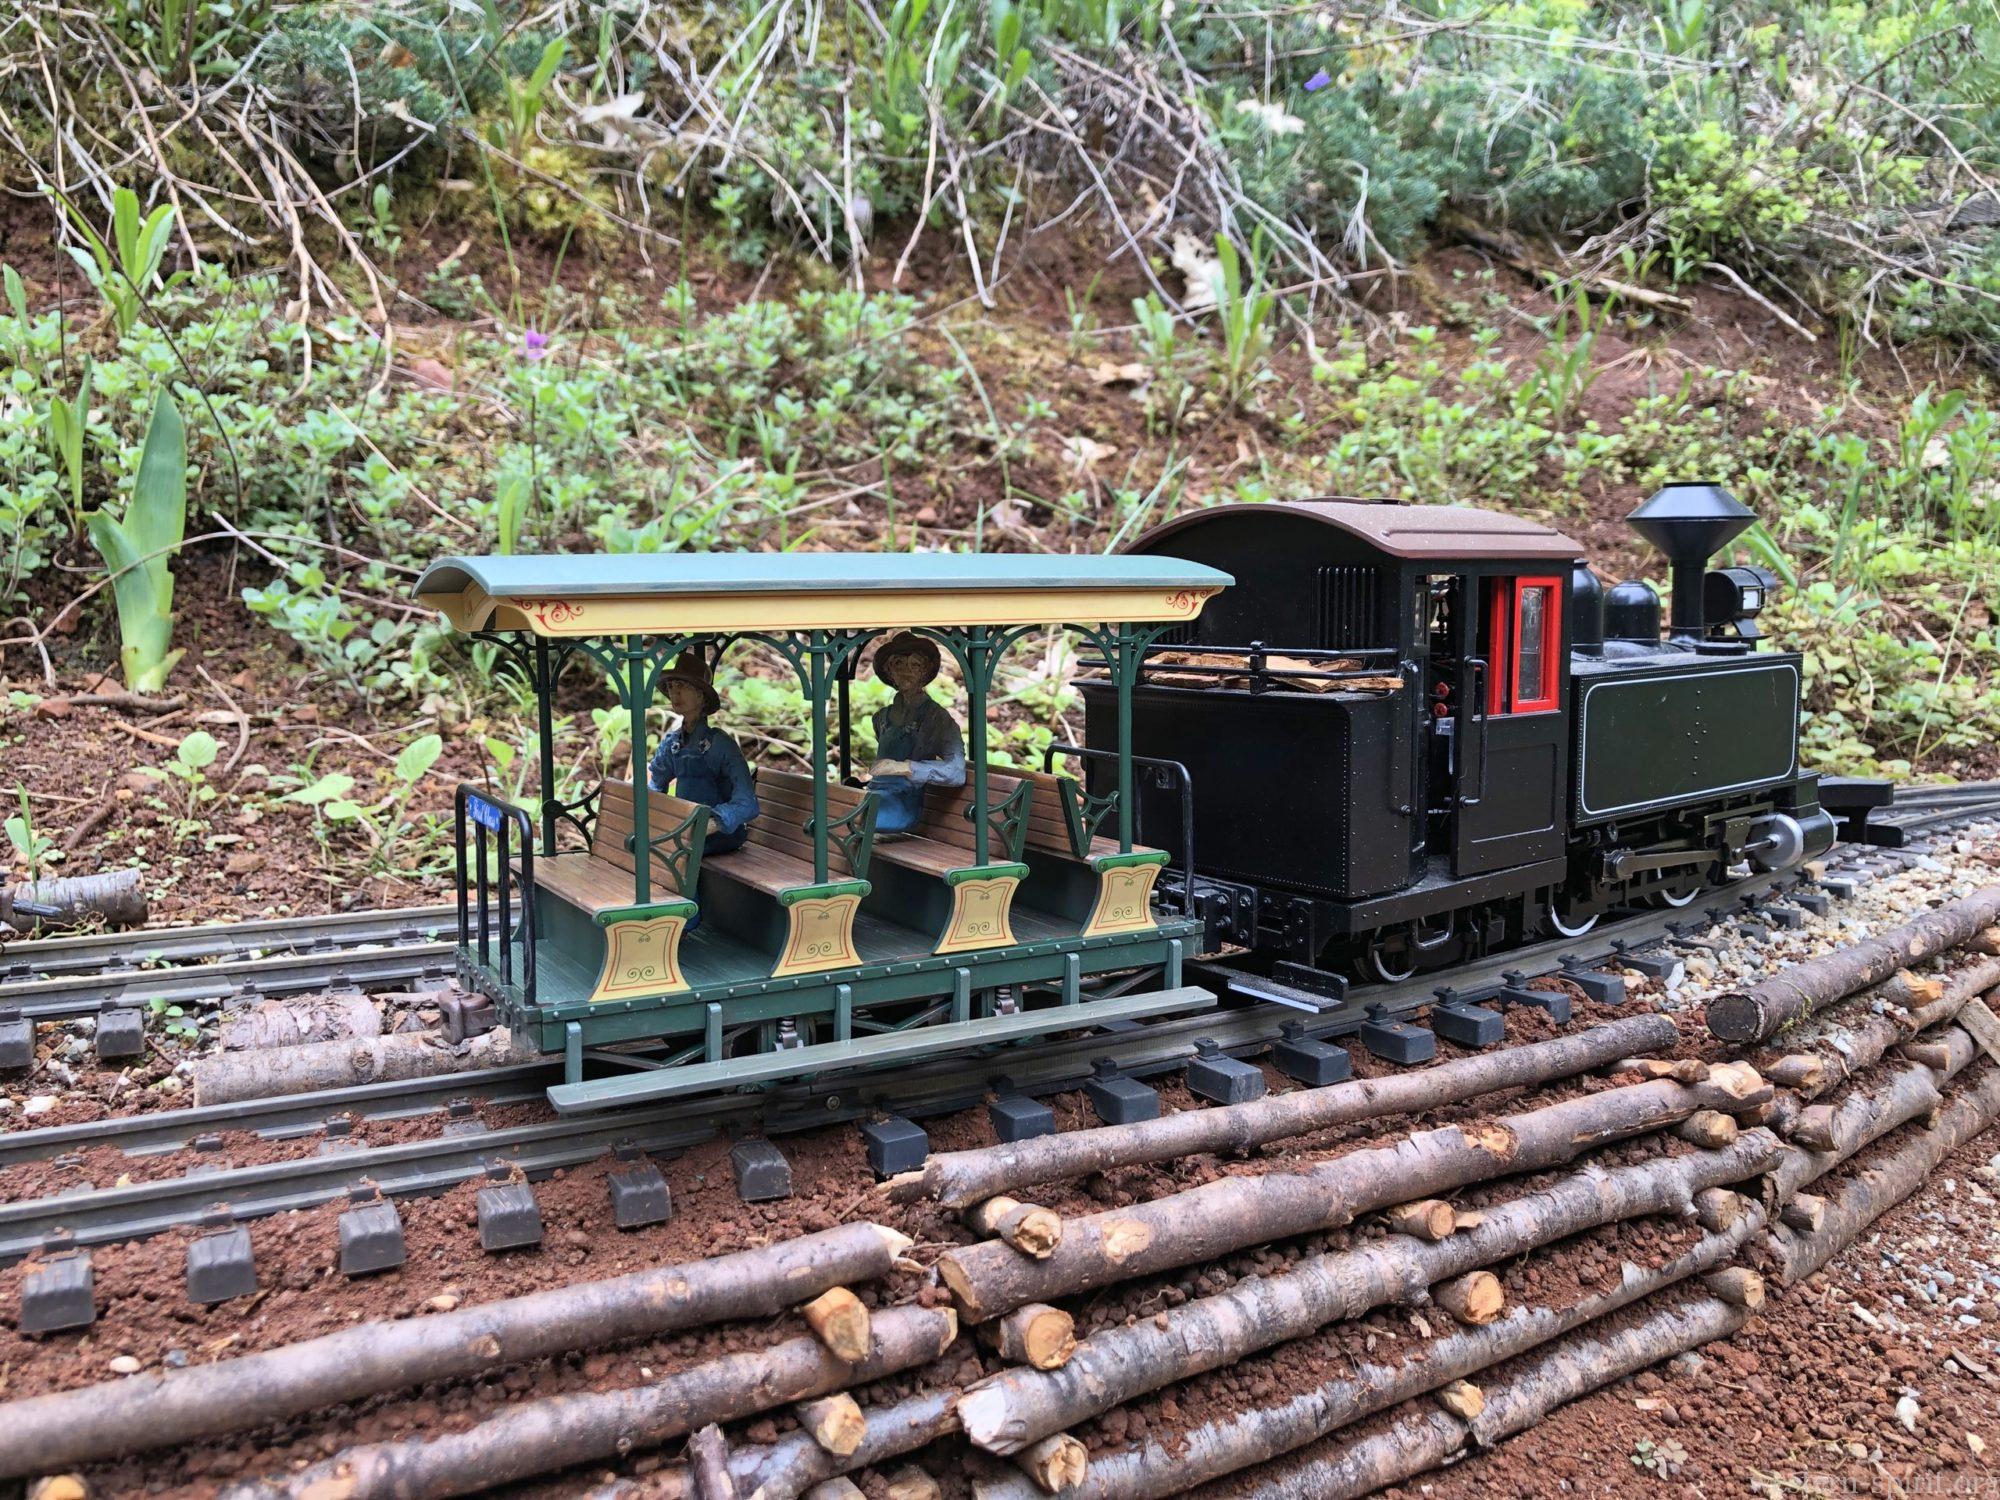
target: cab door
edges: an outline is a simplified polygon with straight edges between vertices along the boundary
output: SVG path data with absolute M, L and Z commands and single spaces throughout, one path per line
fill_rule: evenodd
M 1459 622 L 1464 639 L 1454 696 L 1459 708 L 1454 763 L 1455 811 L 1452 845 L 1452 874 L 1462 877 L 1555 858 L 1562 852 L 1561 814 L 1564 798 L 1564 746 L 1567 644 L 1562 637 L 1565 580 L 1554 575 L 1467 579 L 1479 589 L 1480 605 Z

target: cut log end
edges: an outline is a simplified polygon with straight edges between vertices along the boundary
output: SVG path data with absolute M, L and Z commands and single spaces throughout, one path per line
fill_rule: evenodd
M 1738 1222 L 1745 1205 L 1741 1195 L 1726 1188 L 1709 1188 L 1698 1192 L 1693 1200 L 1697 1221 L 1704 1230 L 1714 1234 L 1726 1232 Z
M 1033 1444 L 1016 1456 L 1015 1462 L 1041 1490 L 1052 1495 L 1081 1484 L 1088 1469 L 1088 1452 L 1080 1440 L 1063 1432 Z
M 1029 1304 L 981 1328 L 981 1338 L 1004 1359 L 1042 1370 L 1059 1368 L 1066 1363 L 1076 1348 L 1073 1317 L 1066 1311 L 1044 1304 Z
M 1498 1277 L 1489 1271 L 1477 1270 L 1441 1283 L 1431 1289 L 1432 1300 L 1461 1322 L 1473 1326 L 1483 1326 L 1492 1322 L 1499 1316 L 1505 1305 L 1504 1291 Z
M 1398 1206 L 1385 1212 L 1383 1219 L 1390 1231 L 1433 1243 L 1444 1240 L 1457 1228 L 1457 1214 L 1450 1204 L 1438 1199 L 1425 1199 Z
M 1730 992 L 1710 998 L 1705 1008 L 1706 1025 L 1713 1036 L 1725 1042 L 1746 1043 L 1754 1041 L 1766 1034 L 1765 1010 L 1758 998 L 1748 993 Z
M 1712 1294 L 1730 1305 L 1754 1311 L 1763 1305 L 1766 1294 L 1766 1284 L 1761 1274 L 1749 1268 L 1732 1266 L 1705 1275 L 1702 1279 L 1704 1287 Z
M 1676 1133 L 1686 1140 L 1705 1149 L 1718 1149 L 1733 1143 L 1740 1133 L 1737 1123 L 1730 1115 L 1714 1110 L 1700 1110 L 1682 1122 L 1676 1129 Z
M 851 1394 L 842 1392 L 802 1404 L 797 1413 L 802 1424 L 821 1448 L 836 1457 L 845 1458 L 857 1451 L 867 1434 L 867 1419 Z
M 1669 1079 L 1690 1084 L 1704 1081 L 1708 1066 L 1698 1059 L 1627 1058 L 1613 1063 L 1608 1071 L 1612 1073 L 1634 1073 L 1647 1080 Z
M 887 1476 L 887 1500 L 941 1500 L 942 1490 L 937 1480 L 924 1470 L 914 1465 L 908 1465 L 894 1471 Z
M 843 1286 L 826 1291 L 801 1309 L 805 1320 L 829 1351 L 844 1362 L 856 1363 L 865 1358 L 870 1347 L 871 1331 L 869 1310 L 856 1294 Z
M 1785 1226 L 1802 1233 L 1817 1233 L 1825 1222 L 1826 1202 L 1824 1198 L 1811 1194 L 1801 1193 L 1794 1196 L 1781 1210 L 1781 1221 Z
M 1776 1060 L 1765 1069 L 1766 1076 L 1779 1087 L 1798 1090 L 1813 1095 L 1822 1091 L 1829 1081 L 1830 1073 L 1826 1060 L 1815 1053 L 1788 1054 Z
M 1708 1085 L 1719 1090 L 1729 1097 L 1747 1103 L 1761 1102 L 1769 1085 L 1757 1069 L 1746 1061 L 1709 1065 L 1705 1080 Z
M 1060 1246 L 1064 1227 L 1060 1216 L 1051 1210 L 999 1195 L 976 1205 L 964 1214 L 965 1223 L 976 1233 L 1001 1239 L 1018 1251 L 1035 1259 L 1047 1259 Z

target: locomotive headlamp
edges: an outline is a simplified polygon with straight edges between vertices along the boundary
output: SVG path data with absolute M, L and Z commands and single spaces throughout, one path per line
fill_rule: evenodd
M 1733 626 L 1739 639 L 1753 642 L 1762 637 L 1754 618 L 1764 609 L 1778 582 L 1775 572 L 1761 567 L 1745 565 L 1709 571 L 1704 578 L 1703 613 L 1711 628 Z

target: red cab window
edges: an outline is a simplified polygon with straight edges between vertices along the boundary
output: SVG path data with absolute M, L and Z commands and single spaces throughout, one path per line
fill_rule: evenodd
M 1560 579 L 1530 577 L 1495 581 L 1492 597 L 1491 640 L 1495 663 L 1491 678 L 1488 711 L 1495 714 L 1555 711 L 1559 702 L 1560 604 Z

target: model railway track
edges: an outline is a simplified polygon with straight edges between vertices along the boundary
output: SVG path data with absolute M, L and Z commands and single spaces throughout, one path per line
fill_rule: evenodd
M 9 942 L 0 948 L 0 981 L 13 982 L 137 968 L 143 965 L 188 965 L 222 960 L 247 961 L 282 954 L 325 954 L 349 948 L 435 941 L 455 925 L 456 908 L 450 904 L 417 908 L 372 910 L 319 916 L 270 918 L 133 932 L 106 932 Z
M 239 1221 L 333 1201 L 368 1183 L 393 1197 L 439 1192 L 505 1164 L 533 1179 L 586 1163 L 616 1147 L 676 1153 L 722 1133 L 790 1134 L 887 1112 L 921 1118 L 976 1107 L 1002 1076 L 1011 1091 L 1042 1096 L 1081 1087 L 1104 1059 L 1129 1076 L 1151 1077 L 1180 1068 L 1207 1042 L 1232 1055 L 1258 1054 L 1301 1019 L 1302 1002 L 1262 1000 L 1221 1011 L 934 1060 L 887 1073 L 846 1072 L 750 1093 L 700 1097 L 586 1117 L 491 1130 L 479 1127 L 422 1141 L 370 1147 L 329 1138 L 320 1155 L 239 1168 L 201 1167 L 188 1175 L 112 1189 L 72 1189 L 53 1197 L 0 1205 L 0 1265 L 18 1260 L 60 1234 L 84 1247 L 141 1238 L 199 1220 L 220 1203 Z M 120 1118 L 0 1136 L 0 1170 L 105 1145 L 139 1156 L 185 1149 L 203 1135 L 243 1129 L 274 1139 L 305 1137 L 337 1118 L 403 1118 L 446 1110 L 454 1100 L 476 1098 L 492 1104 L 529 1101 L 562 1075 L 554 1063 Z M 1369 1020 L 1410 1014 L 1434 1002 L 1447 981 L 1454 995 L 1475 1002 L 1514 973 L 1534 977 L 1619 963 L 1673 941 L 1690 912 L 1670 909 L 1639 914 L 1583 939 L 1563 939 L 1509 951 L 1438 973 L 1357 989 L 1345 1003 L 1326 1002 L 1305 1030 L 1318 1039 L 1352 1036 Z M 1798 883 L 1796 875 L 1769 875 L 1744 880 L 1711 893 L 1720 915 L 1753 917 L 1759 901 Z
M 183 1006 L 255 997 L 264 998 L 354 986 L 373 987 L 450 977 L 454 969 L 455 942 L 434 939 L 407 941 L 389 937 L 390 947 L 337 947 L 155 969 L 130 968 L 6 982 L 0 990 L 0 1005 L 34 1021 L 55 1021 L 87 1016 L 108 1005 L 143 1004 L 156 1000 Z

